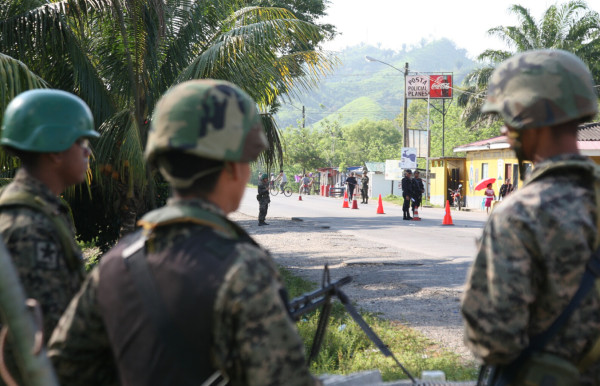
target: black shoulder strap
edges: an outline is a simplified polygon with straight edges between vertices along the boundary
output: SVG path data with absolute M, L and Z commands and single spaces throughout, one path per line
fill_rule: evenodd
M 81 272 L 81 261 L 75 253 L 73 246 L 74 241 L 68 225 L 63 218 L 50 210 L 45 202 L 41 200 L 38 196 L 25 192 L 13 193 L 4 193 L 2 189 L 0 192 L 0 210 L 3 208 L 23 206 L 34 210 L 45 215 L 52 223 L 56 229 L 60 243 L 65 255 L 67 265 L 72 271 Z

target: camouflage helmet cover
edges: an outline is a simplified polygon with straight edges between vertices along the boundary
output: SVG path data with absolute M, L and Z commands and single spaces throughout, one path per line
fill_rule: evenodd
M 25 151 L 40 153 L 61 152 L 70 148 L 76 140 L 82 137 L 99 137 L 99 133 L 94 130 L 94 122 L 92 114 L 86 103 L 75 95 L 61 90 L 53 89 L 35 89 L 20 93 L 9 103 L 3 115 L 0 145 L 6 146 Z
M 535 50 L 518 54 L 501 63 L 493 72 L 490 79 L 487 97 L 482 109 L 482 113 L 499 113 L 507 125 L 516 129 L 525 129 L 557 125 L 581 118 L 593 117 L 598 111 L 597 98 L 592 77 L 588 67 L 576 56 L 563 50 Z
M 225 81 L 204 79 L 184 82 L 174 87 L 161 97 L 156 107 L 152 121 L 144 157 L 152 163 L 159 154 L 172 150 L 209 159 L 238 162 L 247 162 L 255 160 L 261 152 L 267 148 L 268 144 L 255 103 L 250 96 L 233 84 Z

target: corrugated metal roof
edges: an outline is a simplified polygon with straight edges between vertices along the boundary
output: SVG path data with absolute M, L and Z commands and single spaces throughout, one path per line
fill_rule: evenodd
M 578 141 L 600 141 L 600 122 L 591 123 L 580 125 L 578 132 Z
M 365 163 L 369 172 L 380 172 L 384 173 L 385 171 L 385 163 L 383 162 L 367 162 Z

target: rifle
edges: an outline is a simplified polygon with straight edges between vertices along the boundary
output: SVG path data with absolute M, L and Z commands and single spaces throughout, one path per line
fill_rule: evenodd
M 334 295 L 339 299 L 355 322 L 360 326 L 367 336 L 386 357 L 391 357 L 414 384 L 418 383 L 415 379 L 404 367 L 370 327 L 355 308 L 346 294 L 339 288 L 353 281 L 351 277 L 347 276 L 335 282 L 331 282 L 328 266 L 326 263 L 322 278 L 321 288 L 312 292 L 304 294 L 288 303 L 288 311 L 291 317 L 294 321 L 298 321 L 302 315 L 318 308 L 322 306 L 322 311 L 319 317 L 318 325 L 309 356 L 308 361 L 310 364 L 317 356 L 324 338 L 332 306 L 331 299 Z
M 8 252 L 0 238 L 0 311 L 4 324 L 0 333 L 0 374 L 7 385 L 17 385 L 6 369 L 3 358 L 4 343 L 10 326 L 13 351 L 19 362 L 23 377 L 27 385 L 40 386 L 57 386 L 58 382 L 53 369 L 46 354 L 43 342 L 41 322 L 41 312 L 39 308 L 39 303 L 32 299 L 25 300 L 25 295 Z M 27 307 L 34 307 L 35 322 Z

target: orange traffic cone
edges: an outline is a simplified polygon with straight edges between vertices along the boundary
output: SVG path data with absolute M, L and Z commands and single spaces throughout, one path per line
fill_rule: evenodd
M 352 208 L 350 209 L 359 209 L 358 206 L 357 201 L 355 198 L 353 201 Z
M 344 196 L 344 200 L 342 208 L 349 208 L 348 198 L 347 191 L 345 191 Z
M 302 201 L 302 197 L 300 194 L 298 200 L 301 201 Z
M 385 214 L 383 209 L 382 202 L 381 194 L 379 194 L 379 201 L 377 211 L 376 213 L 379 214 Z
M 413 221 L 419 221 L 422 219 L 419 217 L 418 208 L 419 207 L 415 207 L 414 209 L 413 216 Z
M 445 212 L 446 212 L 442 225 L 454 225 L 452 219 L 450 212 L 450 209 L 449 200 L 447 200 L 446 205 Z

